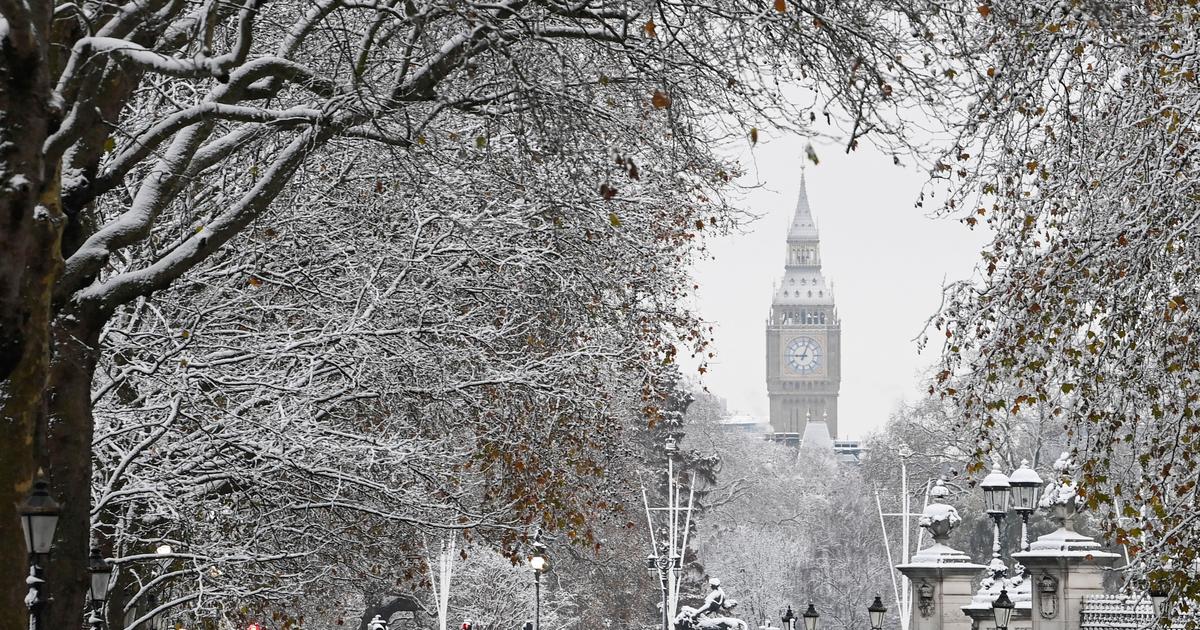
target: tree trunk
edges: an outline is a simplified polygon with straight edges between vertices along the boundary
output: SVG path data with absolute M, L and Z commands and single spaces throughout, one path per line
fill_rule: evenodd
M 91 386 L 99 354 L 98 339 L 105 317 L 95 312 L 78 312 L 71 309 L 70 316 L 58 315 L 52 326 L 53 357 L 51 364 L 49 395 L 49 426 L 46 437 L 49 456 L 49 471 L 62 503 L 62 513 L 59 521 L 56 548 L 46 569 L 48 589 L 55 601 L 45 616 L 46 627 L 66 630 L 83 627 L 88 585 L 87 561 L 90 542 L 90 523 L 93 419 L 91 401 Z
M 48 175 L 41 148 L 57 114 L 50 106 L 50 76 L 46 61 L 49 46 L 40 35 L 49 26 L 53 2 L 18 3 L 0 3 L 0 15 L 7 23 L 0 45 L 0 253 L 0 373 L 0 499 L 0 630 L 22 630 L 28 625 L 25 605 L 26 547 L 15 506 L 25 498 L 40 460 L 39 430 L 46 418 L 46 389 L 50 360 L 50 321 L 52 288 L 61 273 L 60 241 L 63 222 L 56 175 Z

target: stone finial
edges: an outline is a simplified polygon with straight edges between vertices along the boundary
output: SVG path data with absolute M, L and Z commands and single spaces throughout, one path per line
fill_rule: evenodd
M 950 547 L 946 544 L 953 529 L 962 522 L 956 508 L 943 502 L 949 492 L 940 478 L 929 492 L 929 501 L 918 521 L 919 526 L 926 529 L 934 540 L 934 544 L 917 552 L 912 558 L 912 565 L 935 565 L 958 564 L 970 565 L 970 558 L 963 553 Z
M 943 544 L 947 541 L 952 531 L 961 521 L 957 511 L 953 506 L 945 504 L 944 500 L 950 493 L 940 478 L 928 494 L 930 502 L 925 508 L 918 522 L 920 527 L 927 529 L 936 543 Z
M 1074 518 L 1078 512 L 1079 505 L 1077 489 L 1073 477 L 1073 462 L 1068 452 L 1063 452 L 1053 465 L 1055 473 L 1045 488 L 1039 501 L 1039 507 L 1049 512 L 1052 518 L 1059 522 L 1061 528 L 1069 532 L 1074 531 Z
M 1094 558 L 1102 556 L 1115 558 L 1117 555 L 1101 551 L 1101 545 L 1093 539 L 1074 530 L 1074 519 L 1081 505 L 1074 478 L 1073 462 L 1069 453 L 1063 452 L 1053 466 L 1055 473 L 1047 485 L 1039 502 L 1040 507 L 1050 512 L 1052 518 L 1059 522 L 1060 527 L 1055 531 L 1040 537 L 1030 545 L 1030 552 L 1018 554 L 1023 557 L 1028 553 L 1035 555 L 1070 555 Z

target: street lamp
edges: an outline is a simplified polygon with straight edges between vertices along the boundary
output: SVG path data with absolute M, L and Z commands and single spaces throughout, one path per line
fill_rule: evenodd
M 540 541 L 541 533 L 540 531 L 535 535 L 535 539 L 532 545 L 532 553 L 530 559 L 530 566 L 534 570 L 535 580 L 535 609 L 534 630 L 540 630 L 540 575 L 550 569 L 550 562 L 546 546 Z
M 158 563 L 163 573 L 165 573 L 171 561 L 172 548 L 169 544 L 163 543 L 158 546 L 155 551 L 156 555 L 159 556 Z
M 91 576 L 90 587 L 91 600 L 98 606 L 103 604 L 107 598 L 112 570 L 111 564 L 102 557 L 98 548 L 93 547 L 90 553 L 88 570 Z
M 1007 594 L 1006 590 L 1002 589 L 1000 594 L 993 603 L 993 610 L 995 626 L 996 630 L 1007 630 L 1014 608 L 1014 604 Z
M 661 614 L 661 623 L 662 630 L 670 630 L 668 589 L 672 560 L 665 556 L 660 556 L 653 554 L 647 555 L 646 564 L 647 568 L 651 575 L 657 575 L 660 583 L 662 613 Z
M 38 556 L 48 554 L 51 549 L 58 520 L 61 510 L 60 506 L 49 493 L 49 485 L 44 476 L 40 468 L 30 493 L 22 503 L 17 506 L 28 554 L 29 574 L 26 581 L 30 591 L 25 600 L 30 611 L 31 629 L 40 630 L 41 610 L 44 603 L 40 596 L 41 588 L 44 581 L 41 577 Z
M 783 623 L 784 630 L 794 630 L 794 626 L 796 617 L 790 605 L 788 605 L 787 609 L 781 620 Z
M 1151 587 L 1149 594 L 1153 604 L 1154 614 L 1156 619 L 1161 619 L 1165 613 L 1166 607 L 1166 602 L 1168 598 L 1168 591 L 1161 587 Z
M 1021 466 L 1015 470 L 1009 479 L 1012 495 L 1013 509 L 1018 512 L 1022 520 L 1021 551 L 1029 551 L 1027 527 L 1030 516 L 1035 511 L 1039 492 L 1043 482 L 1039 475 L 1028 464 L 1028 460 L 1022 460 Z
M 816 630 L 818 623 L 819 615 L 815 609 L 814 605 L 810 602 L 806 610 L 802 615 L 805 627 L 805 630 Z
M 60 506 L 49 493 L 49 485 L 39 469 L 38 478 L 34 481 L 32 490 L 23 503 L 18 506 L 23 531 L 28 552 L 32 556 L 36 554 L 48 554 L 52 545 L 60 511 Z
M 92 627 L 99 628 L 102 624 L 102 618 L 100 614 L 106 600 L 109 588 L 112 571 L 112 566 L 101 555 L 100 550 L 94 547 L 90 551 L 88 569 L 90 576 L 90 595 L 92 602 L 92 611 L 88 621 Z
M 1011 485 L 1007 476 L 1001 471 L 999 456 L 993 460 L 993 470 L 984 478 L 980 485 L 984 493 L 985 511 L 994 519 L 993 559 L 1000 559 L 1000 547 L 999 538 L 1000 524 L 1008 511 L 1011 497 Z
M 868 608 L 871 627 L 872 630 L 882 630 L 885 616 L 887 609 L 882 602 L 880 596 L 876 595 L 873 602 Z

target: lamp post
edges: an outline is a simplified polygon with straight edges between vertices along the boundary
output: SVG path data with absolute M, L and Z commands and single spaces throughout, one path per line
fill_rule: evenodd
M 540 630 L 540 575 L 550 569 L 550 562 L 546 547 L 541 541 L 541 532 L 539 531 L 535 536 L 530 559 L 530 566 L 534 570 L 535 582 L 535 607 L 534 630 Z
M 159 615 L 155 612 L 159 605 L 157 595 L 151 591 L 146 597 L 146 605 L 147 611 L 151 613 L 146 626 L 150 630 L 159 630 Z
M 1036 508 L 1039 491 L 1043 482 L 1039 475 L 1028 464 L 1028 460 L 1022 460 L 1021 465 L 1009 478 L 1012 495 L 1012 507 L 1020 515 L 1022 522 L 1020 547 L 1022 551 L 1029 551 L 1030 547 L 1028 540 L 1027 527 L 1029 519 Z
M 1001 471 L 999 456 L 993 460 L 993 468 L 981 483 L 984 494 L 985 509 L 994 522 L 993 561 L 999 560 L 1000 556 L 1000 525 L 1009 508 L 1011 496 L 1011 485 L 1007 476 Z
M 1166 604 L 1169 594 L 1166 589 L 1159 586 L 1155 586 L 1150 589 L 1149 594 L 1151 599 L 1156 620 L 1161 620 L 1166 611 Z
M 873 602 L 868 608 L 869 617 L 872 630 L 882 630 L 883 624 L 887 609 L 882 602 L 880 596 L 876 595 Z
M 781 619 L 784 630 L 794 630 L 796 617 L 790 605 L 788 605 L 785 613 Z
M 1014 608 L 1014 604 L 1007 594 L 1007 591 L 1002 589 L 999 596 L 993 603 L 993 609 L 994 621 L 996 630 L 1007 630 Z
M 805 627 L 805 630 L 816 630 L 818 625 L 819 615 L 811 601 L 802 616 Z
M 41 598 L 41 586 L 44 582 L 40 575 L 41 569 L 38 563 L 39 556 L 49 554 L 53 541 L 59 515 L 61 511 L 60 506 L 49 493 L 49 485 L 40 469 L 30 493 L 18 509 L 29 559 L 29 575 L 26 580 L 30 590 L 25 600 L 30 612 L 30 629 L 41 630 L 41 613 L 45 602 Z
M 100 628 L 104 622 L 101 614 L 109 589 L 112 567 L 101 555 L 99 549 L 93 547 L 90 552 L 88 569 L 90 576 L 90 595 L 92 602 L 92 611 L 88 621 L 93 628 Z
M 171 554 L 173 553 L 173 549 L 169 544 L 163 543 L 158 546 L 155 551 L 155 554 L 159 557 L 158 562 L 161 572 L 165 573 L 171 562 Z
M 171 602 L 171 593 L 165 577 L 171 564 L 174 551 L 170 544 L 164 542 L 158 545 L 155 550 L 155 554 L 157 557 L 158 571 L 158 575 L 162 576 L 163 582 L 162 588 L 164 593 L 164 598 L 166 602 Z M 154 616 L 151 622 L 151 626 L 152 630 L 157 630 L 165 627 L 164 622 L 167 618 L 162 613 Z M 152 608 L 158 606 L 156 602 Z
M 669 609 L 669 584 L 672 560 L 665 556 L 660 556 L 653 554 L 647 555 L 646 564 L 647 568 L 651 575 L 655 575 L 659 578 L 661 595 L 661 604 L 662 608 L 661 617 L 662 630 L 671 630 L 670 626 Z

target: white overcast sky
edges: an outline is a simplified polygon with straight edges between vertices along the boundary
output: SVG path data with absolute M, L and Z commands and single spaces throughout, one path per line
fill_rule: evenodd
M 824 275 L 833 282 L 836 302 L 842 322 L 843 353 L 839 437 L 860 437 L 882 425 L 899 401 L 919 398 L 919 375 L 936 360 L 936 346 L 919 355 L 914 339 L 939 304 L 943 282 L 969 277 L 985 235 L 971 231 L 954 219 L 934 219 L 913 205 L 926 179 L 918 168 L 893 166 L 892 158 L 867 145 L 846 156 L 842 147 L 815 145 L 821 163 L 815 166 L 802 157 L 807 140 L 796 135 L 765 140 L 737 156 L 749 171 L 744 183 L 762 182 L 763 187 L 748 194 L 741 205 L 761 217 L 743 232 L 711 242 L 712 259 L 698 263 L 693 272 L 699 286 L 695 303 L 702 316 L 715 326 L 715 357 L 701 382 L 713 393 L 727 400 L 730 411 L 767 418 L 764 323 L 769 309 L 773 285 L 783 274 L 786 232 L 797 200 L 802 162 L 806 163 L 808 194 L 820 233 Z

